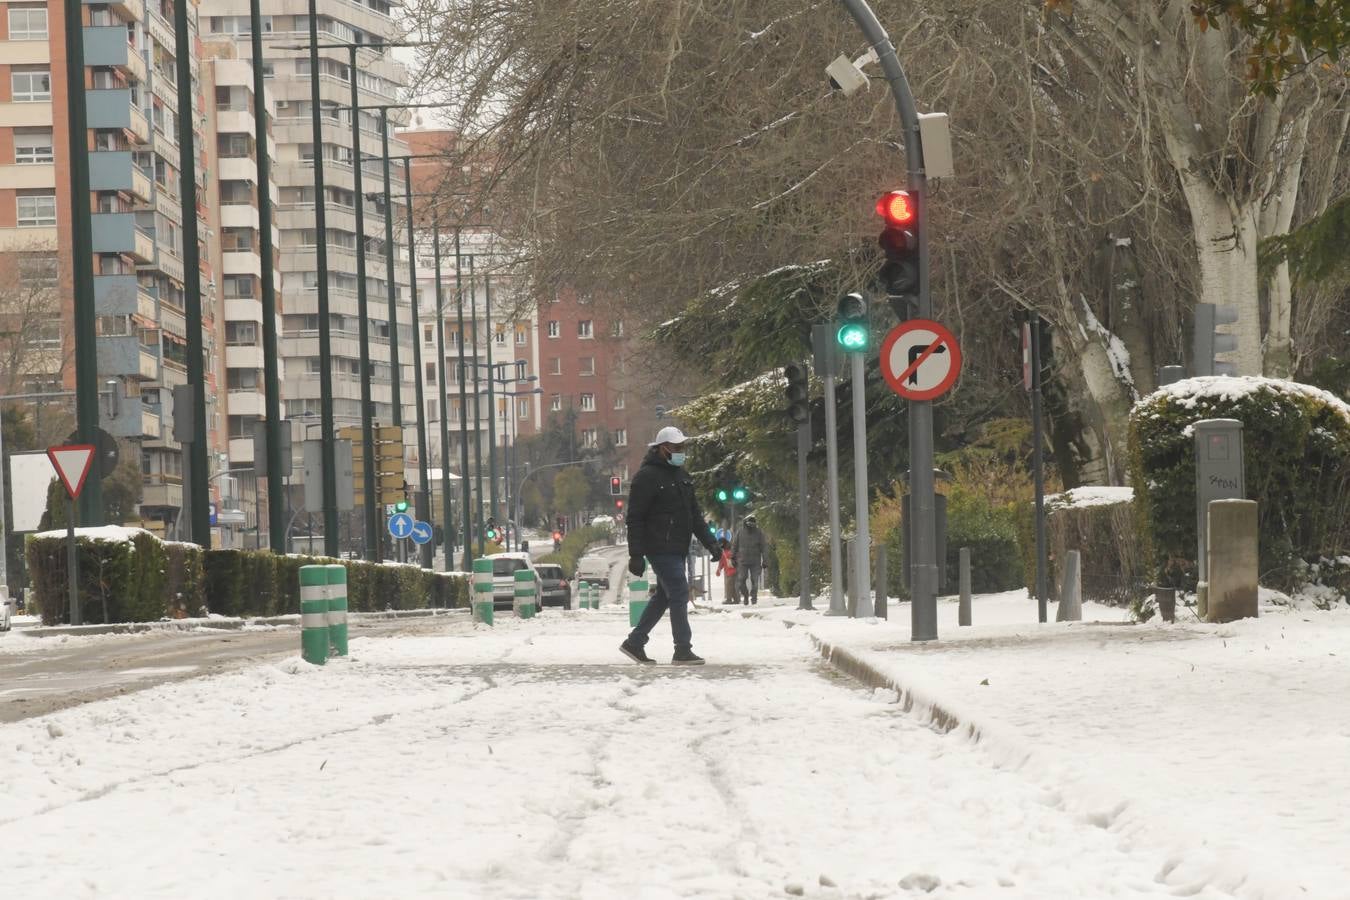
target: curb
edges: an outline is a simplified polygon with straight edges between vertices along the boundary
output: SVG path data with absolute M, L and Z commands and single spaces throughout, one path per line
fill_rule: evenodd
M 237 631 L 252 625 L 299 626 L 300 614 L 290 614 L 281 616 L 249 618 L 226 617 L 217 619 L 189 619 L 133 623 L 120 623 L 74 626 L 38 626 L 22 629 L 16 632 L 38 638 L 68 635 L 136 634 L 157 631 L 183 631 L 206 630 Z M 410 610 L 389 610 L 377 612 L 350 613 L 348 617 L 356 621 L 435 617 L 468 614 L 466 609 L 426 608 Z

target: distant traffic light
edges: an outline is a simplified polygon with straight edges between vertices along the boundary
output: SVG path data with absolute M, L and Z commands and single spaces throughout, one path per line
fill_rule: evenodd
M 620 476 L 611 476 L 610 481 L 610 487 L 611 495 L 617 496 L 622 493 L 622 480 Z
M 875 208 L 883 220 L 883 229 L 878 239 L 885 258 L 878 276 L 880 284 L 890 300 L 893 308 L 901 319 L 908 319 L 916 310 L 920 284 L 918 214 L 915 197 L 905 191 L 890 191 L 880 197 Z
M 616 509 L 621 511 L 624 507 L 624 503 L 623 499 L 616 499 L 615 502 Z
M 838 301 L 836 316 L 836 341 L 845 352 L 859 353 L 867 351 L 869 341 L 869 331 L 867 315 L 867 303 L 861 294 L 855 292 L 847 294 Z
M 749 497 L 749 491 L 743 486 L 736 486 L 732 491 L 732 498 L 735 503 L 744 503 Z
M 730 498 L 730 492 L 725 488 L 721 488 L 716 493 L 716 498 L 719 503 L 726 503 Z
M 808 392 L 808 369 L 803 363 L 789 363 L 784 370 L 787 383 L 785 393 L 788 404 L 786 412 L 790 420 L 798 424 L 805 422 L 809 419 Z
M 409 507 L 409 503 L 405 500 L 401 500 L 394 503 L 395 513 L 406 513 Z

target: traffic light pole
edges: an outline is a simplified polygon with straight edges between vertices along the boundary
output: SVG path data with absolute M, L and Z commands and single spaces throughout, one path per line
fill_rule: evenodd
M 936 598 L 937 582 L 933 417 L 931 401 L 909 401 L 910 484 L 912 520 L 910 524 L 912 563 L 910 568 L 911 588 L 911 641 L 935 640 L 937 636 Z M 866 0 L 840 0 L 874 50 L 891 90 L 903 129 L 907 166 L 907 190 L 916 199 L 919 261 L 918 317 L 932 318 L 932 303 L 930 287 L 927 189 L 919 120 L 913 96 L 893 45 Z
M 415 417 L 419 465 L 418 519 L 431 524 L 432 518 L 431 490 L 428 465 L 428 445 L 426 429 L 426 410 L 422 374 L 423 370 L 417 287 L 417 259 L 411 190 L 411 159 L 404 158 L 404 167 L 407 232 L 406 243 L 409 257 L 410 305 L 416 411 Z M 444 389 L 443 325 L 441 321 L 440 272 L 437 268 L 434 299 L 438 323 L 437 338 L 440 384 Z M 448 478 L 448 468 L 445 463 L 447 441 L 443 399 L 437 406 L 441 409 L 443 501 L 446 523 L 450 524 Z M 420 565 L 429 570 L 434 566 L 434 541 L 420 547 Z M 453 530 L 444 528 L 446 570 L 450 571 L 453 546 Z M 388 181 L 386 179 L 386 218 L 391 217 L 393 213 Z M 435 255 L 439 261 L 439 246 Z M 392 261 L 387 268 L 392 273 Z
M 860 352 L 850 353 L 853 408 L 853 453 L 854 457 L 856 538 L 854 544 L 853 574 L 851 580 L 856 598 L 855 617 L 870 618 L 874 613 L 871 593 L 869 508 L 870 492 L 868 487 L 865 382 L 865 354 Z
M 1036 589 L 1038 621 L 1044 623 L 1048 621 L 1048 604 L 1047 575 L 1048 569 L 1044 493 L 1041 360 L 1041 324 L 1039 314 L 1030 313 L 1031 333 L 1033 454 L 1033 465 L 1036 537 Z
M 456 283 L 458 342 L 458 357 L 461 445 L 461 469 L 464 558 L 463 571 L 471 571 L 473 558 L 473 537 L 470 486 L 468 475 L 467 388 L 465 381 L 465 327 L 462 281 L 461 229 L 456 225 L 454 242 L 456 265 L 455 279 Z M 437 239 L 439 246 L 439 231 Z
M 809 494 L 807 459 L 812 442 L 810 419 L 797 425 L 797 463 L 799 506 L 799 609 L 806 610 L 813 609 L 810 590 L 809 527 L 808 508 Z
M 485 273 L 485 309 L 484 324 L 487 332 L 486 359 L 488 373 L 487 382 L 489 413 L 488 421 L 489 451 L 489 517 L 495 519 L 498 512 L 498 499 L 496 439 L 495 421 L 497 416 L 496 399 L 494 391 L 493 344 L 495 340 L 495 332 L 492 320 L 492 311 L 490 275 Z
M 842 559 L 840 510 L 838 480 L 837 405 L 835 384 L 836 380 L 832 361 L 828 370 L 823 376 L 826 424 L 827 484 L 830 535 L 831 585 L 830 605 L 827 615 L 836 616 L 846 615 L 842 579 L 843 564 Z M 832 347 L 828 352 L 833 353 Z

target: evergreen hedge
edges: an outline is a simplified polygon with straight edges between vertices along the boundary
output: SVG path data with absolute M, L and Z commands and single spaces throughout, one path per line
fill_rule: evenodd
M 1203 419 L 1230 418 L 1242 421 L 1246 496 L 1258 502 L 1261 583 L 1285 590 L 1295 587 L 1307 564 L 1342 557 L 1350 546 L 1350 407 L 1326 391 L 1293 382 L 1254 377 L 1191 378 L 1165 387 L 1139 401 L 1131 412 L 1129 458 L 1138 520 L 1150 569 L 1159 584 L 1193 590 L 1196 583 L 1196 513 L 1194 423 Z
M 84 623 L 151 621 L 210 613 L 229 616 L 269 616 L 299 613 L 299 568 L 304 565 L 340 563 L 348 568 L 348 609 L 353 612 L 468 606 L 468 578 L 462 573 L 437 573 L 406 565 L 391 565 L 241 550 L 203 550 L 192 544 L 162 541 L 142 529 L 102 528 L 77 531 L 81 600 Z M 35 596 L 45 624 L 57 624 L 67 619 L 66 539 L 64 533 L 50 532 L 28 538 L 26 553 Z

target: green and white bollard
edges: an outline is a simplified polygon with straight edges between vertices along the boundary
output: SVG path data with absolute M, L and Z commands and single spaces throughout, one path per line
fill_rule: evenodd
M 629 581 L 629 604 L 630 626 L 636 627 L 648 604 L 649 582 L 644 578 L 635 578 Z
M 479 558 L 473 560 L 473 587 L 472 610 L 474 620 L 493 626 L 493 614 L 494 610 L 492 560 Z
M 534 572 L 528 569 L 516 571 L 514 577 L 514 601 L 515 611 L 518 617 L 527 619 L 535 616 L 538 611 L 537 586 Z
M 328 609 L 328 578 L 327 567 L 323 565 L 307 565 L 299 568 L 302 636 L 302 656 L 305 661 L 317 665 L 322 665 L 326 662 L 329 644 Z
M 590 608 L 599 610 L 600 605 L 601 591 L 600 586 L 596 583 L 588 583 L 589 593 Z
M 336 656 L 348 656 L 348 626 L 347 617 L 348 607 L 347 584 L 347 571 L 345 565 L 331 564 L 325 567 L 327 571 L 327 617 L 331 655 Z
M 577 607 L 580 609 L 585 609 L 589 607 L 588 588 L 587 582 L 582 581 L 577 581 Z

